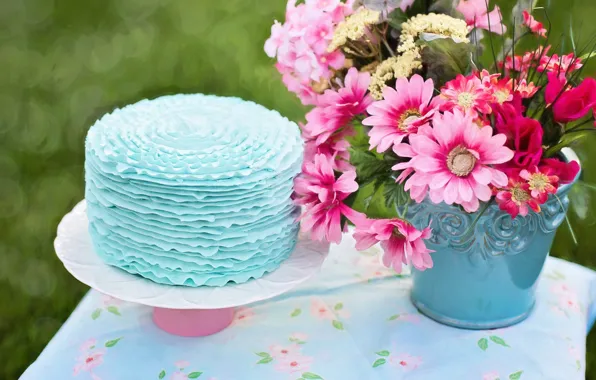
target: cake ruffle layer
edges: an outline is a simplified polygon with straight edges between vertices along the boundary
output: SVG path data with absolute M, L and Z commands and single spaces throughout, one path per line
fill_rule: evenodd
M 106 263 L 163 284 L 194 286 L 223 286 L 230 282 L 241 283 L 276 269 L 292 253 L 297 239 L 299 210 L 292 203 L 293 180 L 300 171 L 302 160 L 302 143 L 298 127 L 275 112 L 239 99 L 199 95 L 178 95 L 143 101 L 106 115 L 91 128 L 87 136 L 85 166 L 87 211 L 90 224 L 89 229 L 95 249 Z

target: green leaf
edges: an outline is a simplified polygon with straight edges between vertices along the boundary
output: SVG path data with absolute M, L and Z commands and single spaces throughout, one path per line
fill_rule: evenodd
M 390 26 L 394 29 L 400 32 L 402 28 L 402 24 L 408 20 L 408 18 L 406 14 L 399 8 L 398 8 L 389 13 L 389 14 L 387 18 L 387 21 Z
M 337 320 L 333 320 L 332 323 L 333 327 L 334 327 L 339 330 L 344 330 L 344 328 L 343 323 Z
M 471 53 L 473 50 L 473 46 L 467 43 L 457 43 L 450 38 L 439 38 L 431 41 L 423 41 L 422 58 L 423 63 L 427 70 L 427 77 L 432 79 L 436 88 L 442 87 L 445 83 L 453 79 L 459 74 L 465 75 L 470 71 L 471 65 Z
M 488 342 L 487 338 L 481 338 L 477 343 L 480 349 L 484 350 L 485 352 L 488 347 Z
M 101 315 L 102 310 L 101 308 L 97 308 L 92 312 L 91 317 L 94 321 L 95 320 Z
M 270 354 L 266 352 L 260 352 L 258 353 L 254 353 L 257 355 L 261 357 L 270 357 Z
M 495 343 L 505 347 L 511 347 L 501 338 L 497 336 L 493 335 L 489 337 L 491 341 L 492 341 Z
M 158 378 L 161 379 L 165 378 L 166 374 L 165 370 L 162 370 L 159 374 Z
M 386 178 L 391 174 L 391 168 L 392 164 L 382 159 L 383 158 L 368 150 L 352 149 L 350 151 L 350 163 L 356 168 L 358 184 L 365 185 L 372 182 L 379 177 Z
M 580 360 L 576 360 L 576 367 L 578 371 L 581 369 L 581 364 Z
M 390 352 L 386 350 L 383 350 L 375 353 L 380 356 L 386 357 L 390 355 Z
M 294 309 L 290 315 L 292 317 L 296 317 L 300 315 L 301 313 L 301 309 L 299 308 L 295 308 L 297 309 Z
M 339 302 L 341 303 L 337 303 L 334 307 L 334 310 L 338 311 L 339 310 L 343 309 L 343 303 Z
M 257 362 L 257 364 L 265 364 L 269 363 L 273 361 L 273 358 L 271 357 L 266 357 L 262 359 Z
M 122 337 L 119 338 L 107 341 L 105 344 L 105 347 L 110 348 L 115 346 L 122 338 Z
M 121 315 L 117 307 L 115 306 L 108 306 L 107 309 L 107 311 L 115 315 L 120 316 L 122 316 Z
M 386 359 L 382 358 L 378 358 L 373 364 L 372 367 L 375 368 L 379 366 L 384 365 L 386 363 Z
M 397 315 L 393 315 L 387 319 L 390 321 L 392 321 L 398 319 L 400 316 L 400 314 L 395 314 Z
M 404 185 L 396 182 L 390 177 L 388 179 L 384 184 L 383 191 L 383 195 L 385 199 L 385 206 L 389 209 L 394 209 L 397 207 L 403 207 L 408 203 L 410 199 L 408 194 L 404 189 Z
M 322 377 L 314 373 L 308 372 L 306 372 L 302 374 L 302 377 L 305 379 L 322 379 Z
M 510 380 L 519 380 L 521 378 L 523 371 L 517 371 L 517 372 L 510 374 L 509 377 Z
M 193 372 L 189 373 L 187 377 L 190 379 L 195 379 L 201 376 L 202 374 L 202 372 Z

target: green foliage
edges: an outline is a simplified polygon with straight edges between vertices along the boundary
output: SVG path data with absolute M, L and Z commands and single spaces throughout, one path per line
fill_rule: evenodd
M 425 41 L 421 54 L 427 77 L 433 79 L 436 88 L 441 86 L 445 83 L 453 79 L 459 74 L 467 75 L 471 69 L 471 54 L 474 49 L 473 45 L 466 43 L 457 43 L 453 40 L 449 38 L 437 39 L 430 41 Z

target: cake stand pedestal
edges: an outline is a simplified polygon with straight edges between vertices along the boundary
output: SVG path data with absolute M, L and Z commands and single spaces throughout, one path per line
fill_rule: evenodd
M 159 284 L 145 278 L 105 264 L 95 252 L 89 235 L 85 201 L 82 201 L 69 213 L 64 216 L 58 227 L 58 232 L 54 244 L 57 255 L 69 272 L 81 282 L 107 295 L 126 301 L 153 307 L 153 321 L 160 329 L 175 335 L 190 337 L 207 336 L 218 332 L 230 325 L 233 320 L 235 307 L 268 299 L 287 292 L 308 279 L 318 272 L 329 251 L 329 244 L 314 242 L 307 236 L 301 235 L 295 249 L 290 256 L 277 270 L 258 279 L 239 284 L 220 287 L 190 287 Z

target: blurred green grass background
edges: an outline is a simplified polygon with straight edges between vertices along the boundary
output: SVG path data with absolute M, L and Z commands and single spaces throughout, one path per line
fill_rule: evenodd
M 1 0 L 0 8 L 0 379 L 16 379 L 37 356 L 68 316 L 87 289 L 68 274 L 54 254 L 53 241 L 58 222 L 83 196 L 84 137 L 89 126 L 101 115 L 125 104 L 166 94 L 199 92 L 238 96 L 264 104 L 295 120 L 302 120 L 305 111 L 294 97 L 286 91 L 262 48 L 274 19 L 283 20 L 285 0 L 88 0 Z M 552 1 L 549 12 L 557 34 L 568 32 L 570 20 L 574 20 L 574 35 L 586 42 L 595 32 L 596 3 L 591 0 L 560 1 Z M 590 219 L 574 224 L 580 245 L 575 246 L 566 227 L 561 227 L 553 254 L 592 267 L 596 265 L 596 239 Z M 596 339 L 596 333 L 589 338 L 588 379 L 596 377 Z M 585 163 L 596 157 L 596 151 L 585 154 L 596 141 L 593 137 L 579 151 Z M 596 165 L 583 176 L 586 181 L 596 184 Z M 593 200 L 582 209 L 593 216 L 596 204 Z M 512 6 L 513 0 L 497 1 L 506 10 Z M 571 212 L 572 222 L 579 222 L 576 213 Z

